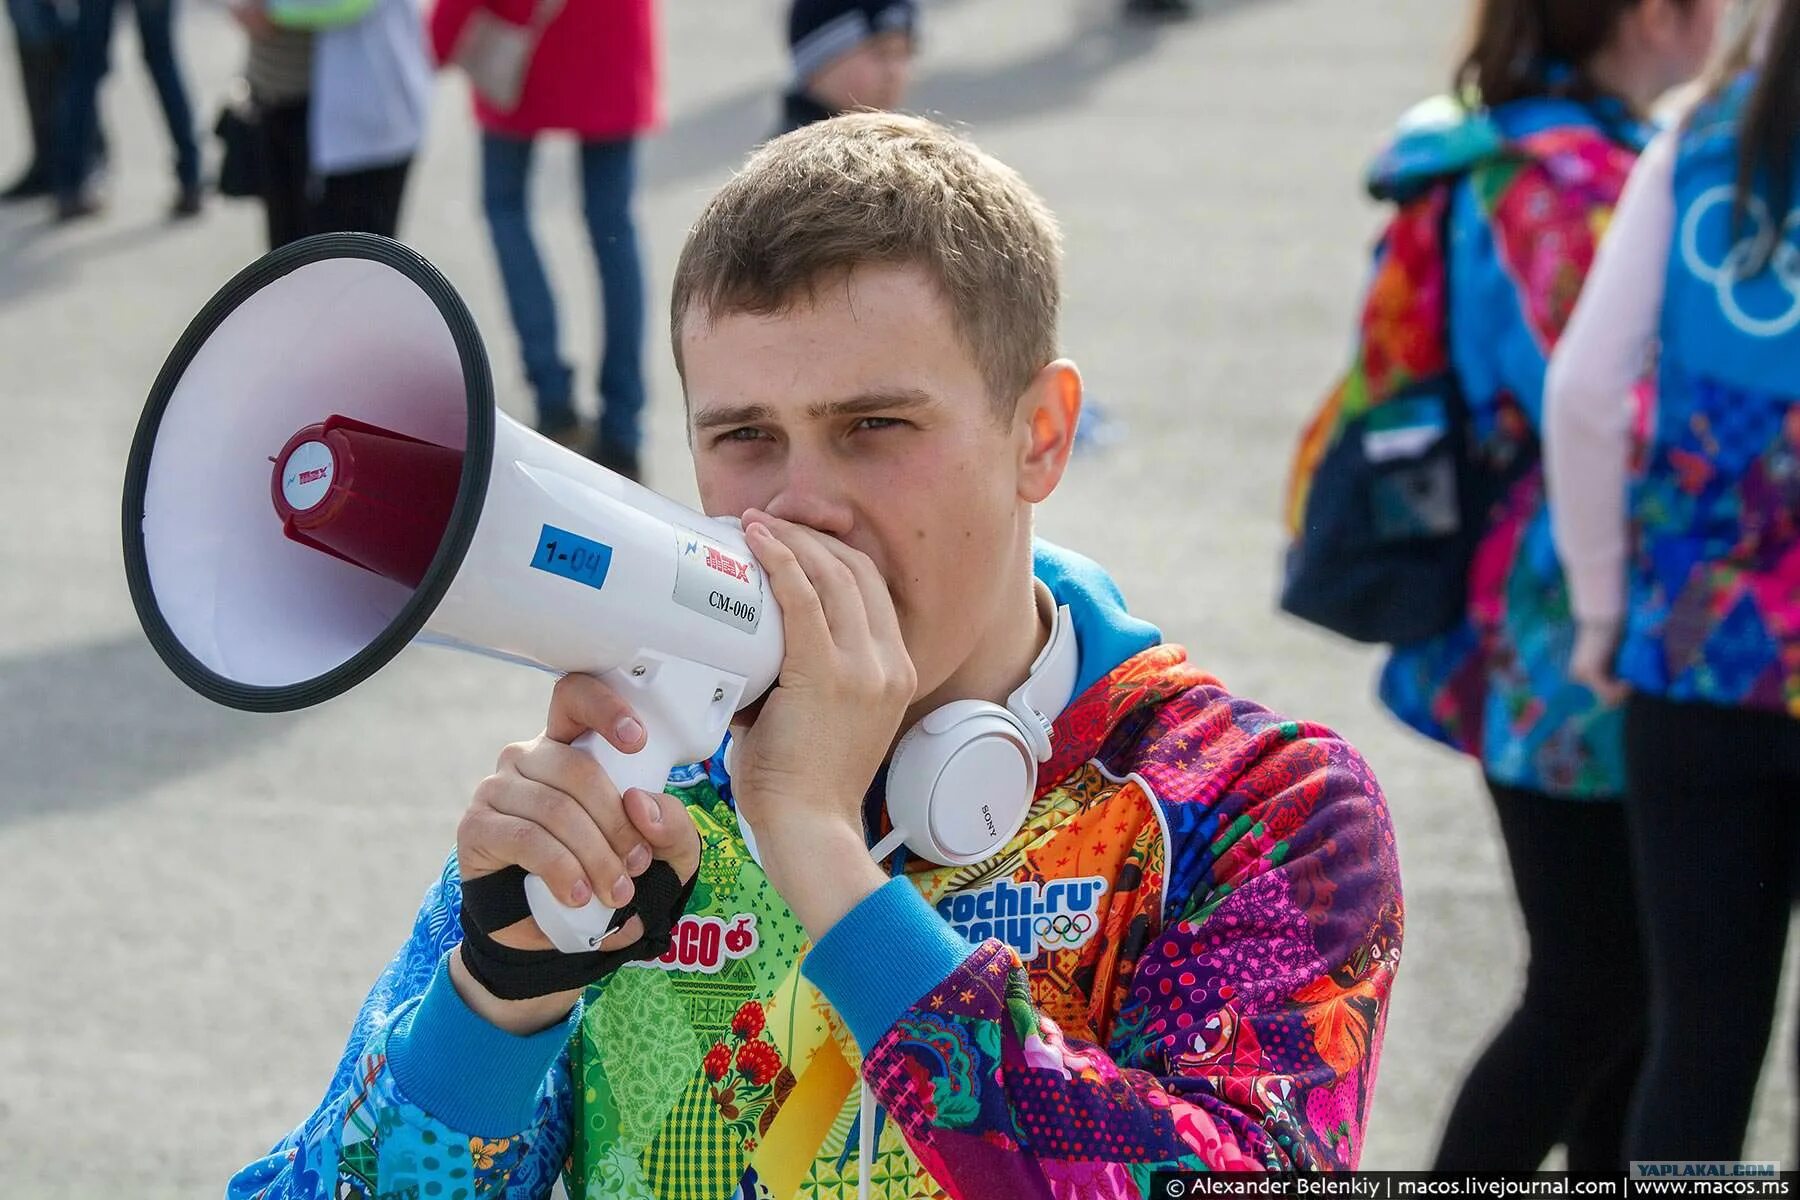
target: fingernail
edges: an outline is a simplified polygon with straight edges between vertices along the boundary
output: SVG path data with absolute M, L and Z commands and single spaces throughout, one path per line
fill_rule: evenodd
M 639 805 L 643 810 L 647 821 L 654 826 L 660 826 L 663 821 L 660 804 L 657 799 L 648 792 L 638 788 L 639 796 Z
M 746 527 L 746 537 L 766 537 L 770 536 L 770 532 L 766 526 L 760 523 L 752 523 Z
M 643 736 L 643 726 L 635 718 L 627 716 L 619 720 L 615 728 L 615 732 L 620 741 L 628 745 L 635 745 Z
M 611 889 L 612 901 L 615 907 L 623 907 L 630 899 L 634 890 L 632 882 L 627 876 L 621 875 L 614 883 Z
M 585 904 L 591 897 L 591 892 L 588 883 L 583 879 L 578 879 L 573 885 L 571 894 L 574 905 L 579 906 Z
M 632 849 L 628 855 L 626 862 L 628 873 L 633 876 L 640 874 L 644 871 L 651 859 L 651 853 L 647 846 L 640 844 Z

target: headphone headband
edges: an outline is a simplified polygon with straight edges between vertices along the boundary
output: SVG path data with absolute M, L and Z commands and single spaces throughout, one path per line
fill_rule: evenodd
M 1024 683 L 1009 696 L 1004 706 L 1020 721 L 1037 762 L 1048 761 L 1052 752 L 1050 737 L 1054 721 L 1073 700 L 1079 666 L 1079 648 L 1069 607 L 1065 605 L 1055 608 L 1050 637 L 1034 662 Z M 1044 594 L 1049 591 L 1040 581 L 1038 586 Z

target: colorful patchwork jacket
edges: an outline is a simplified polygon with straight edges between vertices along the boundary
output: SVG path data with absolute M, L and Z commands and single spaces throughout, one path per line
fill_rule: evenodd
M 1035 804 L 1018 836 L 989 862 L 956 869 L 914 863 L 812 944 L 746 851 L 719 762 L 682 770 L 671 780 L 706 842 L 700 877 L 665 958 L 622 969 L 591 988 L 565 1024 L 523 1039 L 500 1032 L 464 1007 L 443 965 L 459 937 L 455 862 L 429 890 L 410 938 L 369 994 L 323 1102 L 308 1120 L 230 1182 L 232 1200 L 343 1197 L 539 1200 L 561 1175 L 571 1197 L 697 1200 L 856 1196 L 861 1078 L 879 1101 L 870 1195 L 877 1197 L 1058 1197 L 1105 1200 L 1147 1195 L 1155 1168 L 1337 1169 L 1357 1164 L 1403 927 L 1394 842 L 1382 795 L 1362 758 L 1325 728 L 1282 719 L 1229 693 L 1122 608 L 1109 579 L 1083 560 L 1041 549 L 1038 573 L 1073 611 L 1082 660 L 1077 697 L 1057 721 Z
M 1733 228 L 1738 123 L 1755 78 L 1748 74 L 1689 116 L 1672 174 L 1677 224 L 1667 270 L 1660 336 L 1658 394 L 1652 437 L 1635 474 L 1631 504 L 1635 543 L 1629 574 L 1628 622 L 1619 662 L 1620 676 L 1641 692 L 1677 700 L 1800 714 L 1800 388 L 1794 381 L 1800 346 L 1800 293 L 1794 264 L 1800 208 L 1772 214 L 1761 196 L 1751 203 L 1741 225 Z M 1769 245 L 1767 268 L 1749 272 L 1760 240 Z
M 1362 353 L 1348 390 L 1370 399 L 1390 394 L 1404 377 L 1441 370 L 1442 340 L 1425 343 L 1415 334 L 1443 304 L 1442 205 L 1449 204 L 1449 355 L 1464 393 L 1484 466 L 1516 481 L 1491 511 L 1470 572 L 1468 617 L 1461 627 L 1428 641 L 1396 648 L 1381 677 L 1381 700 L 1409 726 L 1478 758 L 1488 776 L 1502 783 L 1568 797 L 1615 798 L 1623 793 L 1622 719 L 1565 675 L 1575 627 L 1567 587 L 1555 554 L 1538 445 L 1547 359 L 1571 312 L 1609 216 L 1650 131 L 1614 104 L 1539 97 L 1473 113 L 1443 100 L 1417 111 L 1370 170 L 1369 189 L 1376 197 L 1403 202 L 1435 187 L 1434 203 L 1408 205 L 1383 245 L 1363 317 Z

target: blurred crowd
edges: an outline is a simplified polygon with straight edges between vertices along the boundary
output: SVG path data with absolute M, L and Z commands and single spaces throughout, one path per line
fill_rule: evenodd
M 500 275 L 535 401 L 537 430 L 636 480 L 641 474 L 645 273 L 632 214 L 638 144 L 662 118 L 656 25 L 653 0 L 436 0 L 421 14 L 417 0 L 232 0 L 231 11 L 247 37 L 241 84 L 210 121 L 219 146 L 216 171 L 205 172 L 202 133 L 179 59 L 178 0 L 8 0 L 29 129 L 30 160 L 0 193 L 3 203 L 47 203 L 56 222 L 80 221 L 103 210 L 109 154 L 98 101 L 121 3 L 133 11 L 144 58 L 168 127 L 175 180 L 171 219 L 200 217 L 209 191 L 263 204 L 270 250 L 316 233 L 351 231 L 398 236 L 408 175 L 424 141 L 435 70 L 451 66 L 467 73 L 481 143 L 479 189 Z M 920 34 L 916 0 L 792 0 L 786 17 L 793 75 L 779 94 L 772 135 L 852 109 L 902 107 Z M 548 135 L 570 135 L 578 144 L 585 220 L 604 297 L 597 422 L 584 419 L 573 398 L 573 372 L 559 344 L 556 304 L 530 224 L 529 187 L 535 148 Z M 1192 0 L 1126 0 L 1125 17 L 1159 21 L 1194 15 Z M 1082 435 L 1089 446 L 1117 433 L 1098 415 Z

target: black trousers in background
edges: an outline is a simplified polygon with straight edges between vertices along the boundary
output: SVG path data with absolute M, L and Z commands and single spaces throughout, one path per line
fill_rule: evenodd
M 1672 702 L 1635 695 L 1626 710 L 1628 801 L 1651 982 L 1651 1034 L 1626 1136 L 1628 1156 L 1637 1159 L 1738 1159 L 1770 1031 L 1793 897 L 1796 846 L 1800 844 L 1800 721 L 1778 713 Z
M 1631 858 L 1624 806 L 1616 801 L 1562 799 L 1489 781 L 1528 941 L 1529 960 L 1519 1005 L 1476 1060 L 1454 1104 L 1433 1168 L 1443 1170 L 1528 1170 L 1538 1167 L 1557 1143 L 1565 1145 L 1570 1170 L 1623 1170 L 1623 1128 L 1643 1048 L 1647 1017 Z
M 270 250 L 304 237 L 327 232 L 366 232 L 395 237 L 410 159 L 389 165 L 315 178 L 311 175 L 307 101 L 302 101 L 259 108 L 262 142 L 263 198 L 266 209 Z

